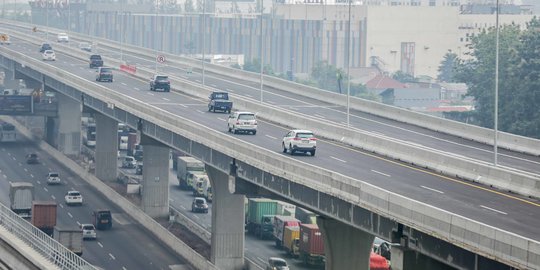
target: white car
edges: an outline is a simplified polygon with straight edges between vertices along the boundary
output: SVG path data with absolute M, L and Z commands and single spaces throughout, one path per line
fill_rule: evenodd
M 228 131 L 233 133 L 244 132 L 251 133 L 255 135 L 257 131 L 257 124 L 256 115 L 251 112 L 234 112 L 229 115 L 228 120 Z
M 83 200 L 82 196 L 79 191 L 68 191 L 65 196 L 65 201 L 66 205 L 78 204 L 82 206 Z
M 53 50 L 45 50 L 42 54 L 42 59 L 45 60 L 51 61 L 55 61 L 56 58 L 55 53 Z
M 92 51 L 92 45 L 90 43 L 86 42 L 82 42 L 80 43 L 79 44 L 79 48 L 82 50 L 90 52 Z
M 317 140 L 314 136 L 312 131 L 306 130 L 290 130 L 284 137 L 282 141 L 282 148 L 284 153 L 288 152 L 292 155 L 297 152 L 301 152 L 305 153 L 310 152 L 311 156 L 315 156 Z
M 57 184 L 61 184 L 61 180 L 58 173 L 56 172 L 49 172 L 47 176 L 47 183 L 48 185 Z
M 57 38 L 57 42 L 67 42 L 65 43 L 69 42 L 69 38 L 67 34 L 65 33 L 58 33 Z
M 83 237 L 83 239 L 97 239 L 97 234 L 95 228 L 93 224 L 81 224 L 80 226 L 82 231 Z
M 125 156 L 122 161 L 122 168 L 129 168 L 131 169 L 136 168 L 137 164 L 137 162 L 134 157 L 129 156 Z

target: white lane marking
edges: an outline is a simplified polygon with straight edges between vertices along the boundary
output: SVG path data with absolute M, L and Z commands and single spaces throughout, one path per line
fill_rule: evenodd
M 200 113 L 204 113 L 204 112 L 200 110 L 195 110 Z
M 277 104 L 275 102 L 271 101 L 265 101 L 268 103 L 273 104 Z
M 170 101 L 170 99 L 166 98 L 161 98 L 166 101 Z
M 70 212 L 66 213 L 69 214 L 67 215 L 71 217 L 69 218 L 73 218 L 73 216 Z
M 122 266 L 122 268 L 123 270 L 127 270 L 128 269 L 124 266 Z
M 8 152 L 8 156 L 11 156 L 11 154 L 12 153 Z
M 217 119 L 221 121 L 226 121 L 228 120 L 218 117 Z
M 45 187 L 42 188 L 47 192 L 48 192 L 48 189 Z
M 42 184 L 41 183 L 38 179 L 37 182 L 38 184 Z
M 169 199 L 170 202 L 174 202 L 174 200 L 170 198 Z
M 16 161 L 16 158 L 14 157 L 11 158 L 15 161 Z
M 78 221 L 76 222 L 79 227 L 80 225 L 82 224 Z
M 335 160 L 339 161 L 343 163 L 346 163 L 347 161 L 341 159 L 331 156 L 329 157 Z
M 127 84 L 123 82 L 120 83 L 125 86 L 127 85 Z
M 28 172 L 27 168 L 24 168 L 24 171 L 27 172 Z
M 431 188 L 424 186 L 419 186 L 425 189 L 429 190 L 442 194 L 444 194 L 444 192 Z
M 264 263 L 265 263 L 267 262 L 263 259 L 259 257 L 257 257 L 257 259 Z
M 317 117 L 325 119 L 325 117 L 319 114 L 314 114 L 315 117 Z
M 109 255 L 111 258 L 111 259 L 115 260 L 116 259 L 113 254 L 109 253 Z
M 102 249 L 103 247 L 102 243 L 98 242 L 97 243 Z
M 210 84 L 210 86 L 215 87 L 216 87 L 218 86 L 214 84 Z
M 19 162 L 19 164 L 18 162 L 19 166 L 22 166 L 22 163 Z
M 488 210 L 489 210 L 505 215 L 507 215 L 507 213 L 502 211 L 497 210 L 483 205 L 480 205 L 480 207 L 484 208 Z
M 246 94 L 244 95 L 250 98 L 253 98 L 253 96 L 249 94 Z
M 277 138 L 273 136 L 269 135 L 265 135 L 266 137 L 276 140 Z
M 183 104 L 178 104 L 181 106 L 185 108 L 189 107 Z
M 61 208 L 63 208 L 65 207 L 61 204 L 59 204 Z
M 380 172 L 375 170 L 370 170 L 373 172 L 387 177 L 391 177 L 391 175 Z
M 51 198 L 54 200 L 56 200 L 56 197 L 53 195 L 51 195 Z
M 137 91 L 141 89 L 138 89 L 140 88 L 134 87 L 134 90 L 138 90 Z
M 181 208 L 185 210 L 186 208 L 182 205 L 180 205 Z
M 149 95 L 155 96 L 153 95 L 155 94 L 148 92 L 146 93 Z
M 200 219 L 197 215 L 193 215 L 194 218 L 199 219 Z
M 229 92 L 234 92 L 234 90 L 232 89 L 225 89 Z
M 199 83 L 201 83 L 201 80 L 196 79 L 195 81 Z
M 7 177 L 4 173 L 3 176 L 4 178 L 8 178 Z

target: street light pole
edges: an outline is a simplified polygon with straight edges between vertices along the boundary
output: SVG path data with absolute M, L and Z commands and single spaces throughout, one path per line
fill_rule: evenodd
M 157 25 L 158 23 L 158 14 L 159 4 L 159 0 L 156 0 L 155 11 L 155 23 L 154 21 L 155 29 L 154 34 L 157 35 L 158 29 Z M 159 52 L 157 46 L 155 46 L 156 53 L 155 66 L 155 73 L 157 76 L 158 64 L 158 60 Z
M 498 162 L 498 124 L 498 94 L 499 88 L 498 90 L 499 84 L 499 0 L 497 0 L 496 3 L 496 47 L 495 70 L 495 89 L 494 120 L 494 165 L 497 166 Z
M 205 43 L 206 23 L 206 19 L 205 15 L 206 7 L 206 1 L 203 1 L 203 19 L 202 26 L 203 24 L 202 35 L 202 77 L 201 81 L 203 86 L 205 85 Z
M 124 7 L 125 3 L 123 0 L 119 3 L 121 3 L 121 13 L 119 17 L 120 17 L 121 22 L 121 26 L 120 47 L 120 59 L 122 63 L 123 61 L 123 52 L 124 34 L 125 36 L 124 29 L 124 12 L 125 14 Z
M 351 34 L 352 36 L 351 27 L 351 4 L 352 0 L 349 0 L 348 7 L 349 16 L 348 19 L 348 25 L 347 46 L 347 71 L 348 75 L 347 88 L 347 118 L 346 123 L 347 121 L 347 127 L 351 126 L 350 125 L 350 83 L 351 79 L 350 72 L 350 66 L 351 40 Z
M 261 57 L 260 64 L 260 103 L 264 102 L 263 101 L 263 78 L 264 66 L 264 62 L 263 37 L 263 0 L 259 0 L 261 1 L 260 14 L 260 53 Z
M 50 40 L 49 39 L 49 29 L 48 31 L 49 25 L 49 0 L 46 0 L 46 26 L 47 28 L 45 32 L 46 32 L 46 41 Z

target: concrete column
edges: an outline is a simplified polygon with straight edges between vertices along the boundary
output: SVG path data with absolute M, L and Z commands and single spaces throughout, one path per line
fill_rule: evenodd
M 393 270 L 429 270 L 433 269 L 444 270 L 451 270 L 456 269 L 413 250 L 399 246 L 391 246 L 391 264 Z
M 212 216 L 211 257 L 211 262 L 215 264 L 219 269 L 231 269 L 229 270 L 243 269 L 244 261 L 244 222 L 245 218 L 244 213 L 244 195 L 236 195 L 231 193 L 229 187 L 234 184 L 235 177 L 224 173 L 210 166 L 206 166 L 206 170 L 210 179 L 213 193 L 212 207 L 211 212 Z
M 326 260 L 326 269 L 330 269 L 369 270 L 369 259 L 373 244 L 374 236 L 368 233 L 341 222 L 333 219 L 318 217 L 317 219 L 317 223 L 324 239 L 324 245 Z
M 95 117 L 96 123 L 96 135 L 95 158 L 94 156 L 95 164 L 95 176 L 103 181 L 116 181 L 117 176 L 118 158 L 118 122 L 104 115 L 96 113 Z
M 77 156 L 80 154 L 81 142 L 81 104 L 75 100 L 61 94 L 58 94 L 58 116 L 59 120 L 58 131 L 58 150 L 68 156 Z
M 143 147 L 143 163 L 142 202 L 142 208 L 145 213 L 152 217 L 168 217 L 169 213 L 169 151 L 170 149 L 166 146 L 158 142 L 144 136 L 141 139 L 141 144 Z

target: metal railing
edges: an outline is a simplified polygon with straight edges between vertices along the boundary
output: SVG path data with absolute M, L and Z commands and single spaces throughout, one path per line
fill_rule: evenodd
M 14 235 L 45 258 L 54 264 L 60 269 L 73 270 L 83 269 L 87 270 L 96 269 L 96 268 L 52 238 L 30 223 L 16 214 L 7 207 L 0 203 L 0 226 L 4 227 L 9 232 Z

